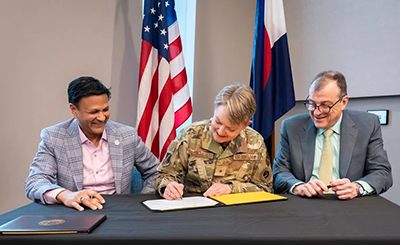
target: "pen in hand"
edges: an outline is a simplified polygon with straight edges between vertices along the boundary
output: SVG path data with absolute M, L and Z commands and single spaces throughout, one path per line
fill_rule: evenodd
M 327 186 L 328 189 L 332 187 L 330 184 L 328 185 Z

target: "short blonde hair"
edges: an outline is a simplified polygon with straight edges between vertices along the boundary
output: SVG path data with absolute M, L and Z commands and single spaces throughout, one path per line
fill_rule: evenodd
M 256 105 L 255 96 L 252 88 L 247 85 L 241 84 L 236 84 L 234 85 L 229 85 L 223 88 L 218 94 L 215 99 L 215 108 L 222 105 L 226 106 L 227 115 L 230 122 L 236 125 L 247 124 L 252 117 L 256 111 Z

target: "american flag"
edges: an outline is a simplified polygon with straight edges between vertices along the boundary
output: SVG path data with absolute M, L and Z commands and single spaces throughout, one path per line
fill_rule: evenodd
M 182 50 L 181 40 L 176 16 L 174 0 L 144 0 L 144 7 L 141 54 L 139 80 L 138 99 L 137 122 L 137 129 L 139 135 L 155 156 L 161 160 L 164 156 L 170 143 L 176 136 L 176 129 L 189 118 L 192 112 L 192 108 Z

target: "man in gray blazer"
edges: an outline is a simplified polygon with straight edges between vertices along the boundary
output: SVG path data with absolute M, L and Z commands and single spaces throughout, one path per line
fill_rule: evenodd
M 132 171 L 135 166 L 141 174 L 144 181 L 143 193 L 155 193 L 155 183 L 159 161 L 148 149 L 144 144 L 134 128 L 108 120 L 110 115 L 108 102 L 111 96 L 110 90 L 94 77 L 81 77 L 72 81 L 68 87 L 69 107 L 74 118 L 53 126 L 43 129 L 41 133 L 41 140 L 38 151 L 30 167 L 30 171 L 24 186 L 26 196 L 32 200 L 44 204 L 62 203 L 66 206 L 83 211 L 85 206 L 94 210 L 102 208 L 105 201 L 101 194 L 127 194 L 131 192 Z
M 297 195 L 310 197 L 325 194 L 331 189 L 341 199 L 351 199 L 358 196 L 383 193 L 389 189 L 393 184 L 390 164 L 383 146 L 380 124 L 377 116 L 365 112 L 345 110 L 348 101 L 346 80 L 342 73 L 334 71 L 323 71 L 314 78 L 309 90 L 309 95 L 305 104 L 310 113 L 297 115 L 287 119 L 282 122 L 280 145 L 273 165 L 274 189 L 276 193 L 291 193 Z M 332 157 L 332 179 L 326 184 L 319 179 L 320 162 L 324 143 L 324 131 L 332 129 L 334 133 L 331 137 Z

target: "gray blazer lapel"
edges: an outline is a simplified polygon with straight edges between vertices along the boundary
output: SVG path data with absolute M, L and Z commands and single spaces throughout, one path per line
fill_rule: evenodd
M 355 124 L 350 117 L 347 112 L 348 111 L 344 111 L 343 114 L 343 119 L 341 124 L 340 143 L 339 169 L 339 172 L 340 178 L 344 178 L 346 175 L 351 161 L 353 150 L 355 146 L 356 140 L 358 134 L 358 130 L 355 126 Z
M 66 153 L 68 157 L 69 166 L 71 170 L 74 180 L 74 185 L 66 189 L 75 190 L 82 190 L 83 186 L 83 165 L 82 150 L 81 141 L 79 135 L 78 125 L 77 120 L 74 120 L 67 129 L 68 135 L 64 140 L 65 141 Z
M 122 181 L 123 161 L 123 148 L 122 139 L 117 135 L 116 134 L 116 129 L 114 125 L 110 125 L 110 123 L 107 123 L 106 127 L 107 139 L 110 153 L 110 157 L 113 169 L 114 179 L 115 183 L 116 193 L 120 194 L 121 192 L 122 186 L 121 179 Z
M 310 118 L 304 126 L 304 130 L 305 131 L 300 134 L 302 151 L 303 155 L 303 162 L 302 162 L 304 170 L 305 182 L 309 181 L 311 177 L 314 163 L 315 145 L 315 141 L 316 129 L 313 122 Z

